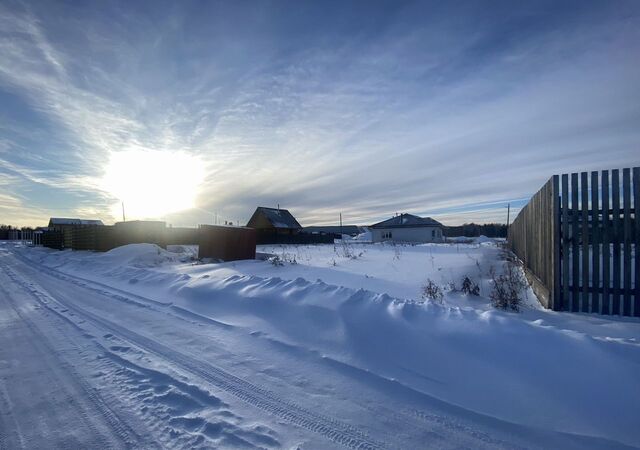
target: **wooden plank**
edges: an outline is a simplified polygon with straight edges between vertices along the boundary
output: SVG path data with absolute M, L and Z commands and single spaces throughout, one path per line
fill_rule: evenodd
M 568 174 L 562 174 L 562 237 L 561 250 L 562 264 L 561 268 L 562 272 L 562 302 L 564 310 L 570 310 L 569 287 L 569 269 L 570 265 L 569 252 L 569 201 Z
M 555 174 L 552 178 L 551 200 L 552 214 L 551 218 L 552 222 L 551 235 L 552 233 L 552 240 L 553 262 L 551 272 L 553 283 L 553 293 L 552 306 L 554 310 L 558 311 L 563 309 L 560 291 L 561 291 L 561 285 L 560 278 L 561 274 L 560 267 L 560 242 L 561 238 L 560 223 L 560 197 L 559 176 Z
M 592 221 L 591 225 L 592 233 L 591 249 L 592 253 L 592 270 L 591 283 L 594 288 L 599 288 L 600 284 L 600 218 L 599 187 L 598 172 L 594 171 L 591 174 L 591 213 Z M 600 295 L 596 293 L 591 293 L 591 308 L 590 312 L 602 314 L 602 304 L 600 300 Z
M 603 287 L 602 300 L 602 314 L 611 314 L 611 299 L 609 294 L 610 284 L 610 256 L 610 240 L 611 242 L 610 231 L 609 204 L 609 172 L 605 170 L 606 171 L 602 171 L 602 208 L 603 212 L 602 227 L 602 283 Z
M 549 208 L 550 191 L 551 191 L 549 182 L 547 182 L 545 186 L 544 194 L 541 198 L 541 211 L 543 220 L 542 223 L 542 238 L 541 243 L 542 247 L 541 258 L 547 258 L 547 264 L 543 266 L 545 282 L 546 286 L 552 291 L 550 271 L 553 262 L 551 256 L 551 251 L 549 251 L 552 246 L 551 236 L 549 234 L 551 218 L 551 212 Z M 550 300 L 549 307 L 552 307 L 551 298 L 550 294 Z
M 632 315 L 631 304 L 631 283 L 632 269 L 631 246 L 631 237 L 632 233 L 631 226 L 631 195 L 630 172 L 630 168 L 623 168 L 623 220 L 624 234 L 623 251 L 623 285 L 624 289 L 623 300 L 623 315 Z
M 621 270 L 620 263 L 620 233 L 621 229 L 620 224 L 620 201 L 619 170 L 615 168 L 612 172 L 612 184 L 611 188 L 612 198 L 612 238 L 611 240 L 613 249 L 612 251 L 613 257 L 612 264 L 613 268 L 612 279 L 612 314 L 617 315 L 621 313 L 620 308 L 620 294 L 619 296 Z
M 578 195 L 578 173 L 571 173 L 571 227 L 572 233 L 571 237 L 572 245 L 572 278 L 571 282 L 572 286 L 579 286 L 580 281 L 579 250 L 579 233 L 578 224 L 579 218 Z M 572 291 L 571 311 L 575 312 L 579 311 L 579 301 L 578 288 Z
M 633 170 L 634 220 L 634 231 L 635 277 L 635 293 L 633 305 L 634 305 L 634 316 L 640 316 L 640 254 L 639 256 L 640 248 L 640 167 L 634 167 Z
M 581 278 L 582 292 L 580 304 L 580 312 L 590 312 L 589 277 L 589 229 L 589 197 L 588 176 L 588 172 L 581 172 L 581 221 L 582 225 L 581 230 L 581 241 L 582 245 L 581 252 L 582 257 Z

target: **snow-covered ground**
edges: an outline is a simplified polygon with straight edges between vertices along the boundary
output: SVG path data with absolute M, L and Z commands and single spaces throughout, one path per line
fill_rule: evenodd
M 635 425 L 640 411 L 640 320 L 560 313 L 540 309 L 531 291 L 520 313 L 497 311 L 490 306 L 490 269 L 502 270 L 501 250 L 492 240 L 482 239 L 472 243 L 401 245 L 357 243 L 309 246 L 262 246 L 258 252 L 276 255 L 277 259 L 198 265 L 193 247 L 174 247 L 166 251 L 148 244 L 126 246 L 104 253 L 60 251 L 0 244 L 0 448 L 103 447 L 414 448 L 616 448 L 640 446 L 640 429 Z M 422 301 L 421 288 L 429 278 L 447 290 L 442 305 Z M 459 286 L 464 275 L 480 283 L 480 297 L 469 297 L 448 289 L 452 282 Z

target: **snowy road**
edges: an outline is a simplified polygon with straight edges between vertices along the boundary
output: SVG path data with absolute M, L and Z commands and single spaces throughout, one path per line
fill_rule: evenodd
M 485 416 L 438 400 L 412 388 L 317 353 L 269 339 L 256 332 L 188 312 L 173 303 L 169 293 L 160 299 L 143 297 L 33 263 L 9 248 L 0 249 L 0 448 L 189 448 L 193 447 L 260 448 L 623 448 L 615 442 L 530 428 Z

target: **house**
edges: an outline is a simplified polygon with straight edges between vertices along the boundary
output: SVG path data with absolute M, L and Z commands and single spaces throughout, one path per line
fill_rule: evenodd
M 80 226 L 101 226 L 105 224 L 100 220 L 91 220 L 71 218 L 55 218 L 51 217 L 48 226 L 49 230 L 61 231 L 72 228 Z
M 432 242 L 444 242 L 443 225 L 435 220 L 428 217 L 423 218 L 410 214 L 400 214 L 389 219 L 375 224 L 370 227 L 373 242 L 382 242 L 386 241 L 403 242 L 417 242 L 421 243 Z
M 47 228 L 53 237 L 56 233 L 61 235 L 61 248 L 73 248 L 73 230 L 78 228 L 103 226 L 103 222 L 100 220 L 89 220 L 73 218 L 55 218 L 51 217 Z M 56 249 L 60 240 L 56 238 Z
M 258 233 L 264 234 L 283 235 L 296 235 L 302 230 L 301 226 L 291 213 L 285 209 L 262 207 L 258 207 L 251 217 L 246 226 L 252 228 L 256 229 Z

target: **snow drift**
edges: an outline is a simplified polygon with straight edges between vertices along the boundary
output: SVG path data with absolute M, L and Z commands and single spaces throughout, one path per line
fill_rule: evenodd
M 174 307 L 227 325 L 299 353 L 356 370 L 468 410 L 531 427 L 607 438 L 633 445 L 640 443 L 640 430 L 636 425 L 640 393 L 637 382 L 640 377 L 640 321 L 633 319 L 620 319 L 551 312 L 532 306 L 519 315 L 490 309 L 487 297 L 486 265 L 498 263 L 499 250 L 485 237 L 473 244 L 406 246 L 399 258 L 394 246 L 358 244 L 368 252 L 358 258 L 345 257 L 332 266 L 325 263 L 339 252 L 332 245 L 320 246 L 308 260 L 304 256 L 279 268 L 265 261 L 247 261 L 214 265 L 193 265 L 183 253 L 170 253 L 149 244 L 126 246 L 106 253 L 26 251 L 22 254 L 47 267 L 121 287 L 150 298 L 168 300 Z M 481 266 L 483 297 L 470 299 L 449 292 L 444 306 L 421 302 L 418 295 L 393 296 L 389 293 L 410 293 L 416 290 L 393 282 L 407 273 L 449 274 L 453 278 Z M 376 279 L 366 288 L 358 287 L 369 282 L 365 275 Z M 383 275 L 393 267 L 393 273 L 385 279 Z M 300 247 L 282 251 L 300 252 Z

